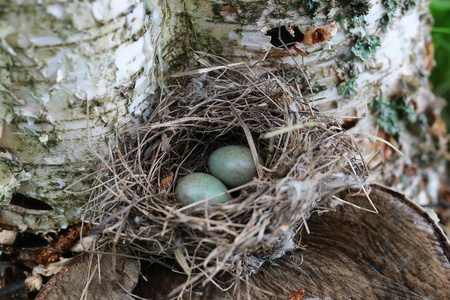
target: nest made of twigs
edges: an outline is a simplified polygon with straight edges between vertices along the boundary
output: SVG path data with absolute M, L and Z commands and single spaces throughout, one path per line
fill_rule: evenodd
M 334 119 L 320 113 L 291 85 L 267 70 L 251 69 L 244 65 L 215 64 L 216 66 L 182 74 L 178 84 L 169 88 L 169 92 L 155 106 L 148 122 L 125 133 L 123 145 L 111 152 L 111 160 L 102 176 L 97 178 L 97 184 L 87 207 L 88 221 L 97 225 L 97 232 L 103 232 L 102 241 L 114 241 L 130 245 L 139 257 L 147 256 L 162 263 L 167 258 L 177 261 L 179 270 L 189 275 L 190 283 L 205 279 L 211 280 L 219 271 L 229 271 L 237 275 L 254 273 L 263 262 L 280 256 L 298 246 L 298 233 L 312 212 L 320 209 L 317 204 L 348 187 L 362 186 L 367 171 L 352 136 L 348 135 Z M 207 203 L 183 206 L 174 199 L 174 189 L 179 179 L 192 172 L 208 172 L 206 161 L 213 150 L 225 145 L 245 145 L 251 148 L 254 157 L 261 156 L 264 164 L 257 163 L 257 177 L 247 184 L 229 191 L 232 200 L 225 203 Z

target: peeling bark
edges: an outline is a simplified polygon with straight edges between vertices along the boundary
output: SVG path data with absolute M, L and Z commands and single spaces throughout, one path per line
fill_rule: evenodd
M 28 228 L 39 230 L 65 227 L 79 218 L 80 208 L 86 200 L 86 195 L 76 196 L 64 192 L 64 188 L 101 167 L 100 158 L 107 159 L 108 148 L 115 144 L 115 133 L 145 120 L 151 100 L 160 88 L 164 66 L 158 59 L 162 50 L 161 44 L 163 15 L 157 3 L 135 0 L 119 1 L 79 1 L 0 1 L 0 121 L 2 125 L 0 139 L 0 197 L 2 212 L 2 222 L 17 225 L 22 231 Z M 54 209 L 50 211 L 40 211 L 8 205 L 14 192 L 45 202 Z M 76 190 L 82 190 L 90 187 L 91 181 L 83 181 Z
M 443 103 L 431 93 L 428 77 L 434 64 L 430 32 L 431 20 L 428 8 L 429 0 L 387 2 L 383 1 L 290 1 L 259 1 L 254 7 L 242 1 L 235 1 L 233 5 L 226 5 L 219 1 L 188 1 L 187 11 L 196 24 L 192 31 L 202 32 L 198 36 L 208 36 L 214 41 L 208 49 L 231 60 L 244 61 L 251 65 L 263 59 L 263 64 L 270 67 L 293 84 L 297 84 L 305 97 L 319 108 L 321 112 L 333 115 L 344 123 L 352 122 L 351 132 L 359 137 L 362 150 L 368 161 L 379 148 L 384 152 L 371 161 L 371 167 L 384 162 L 384 167 L 377 169 L 372 179 L 389 185 L 403 192 L 408 196 L 423 204 L 435 203 L 438 198 L 440 180 L 444 177 L 443 155 L 446 149 L 445 126 L 440 116 Z M 312 26 L 322 26 L 337 21 L 338 29 L 336 36 L 327 43 L 311 46 L 300 44 L 301 49 L 309 54 L 306 58 L 293 51 L 280 48 L 270 48 L 270 37 L 263 34 L 268 30 L 284 25 L 298 26 L 305 34 Z M 390 142 L 404 154 L 404 158 L 385 145 L 365 136 L 378 136 Z M 374 107 L 371 103 L 376 99 L 382 99 L 391 106 Z M 306 78 L 299 70 L 299 66 L 306 74 Z
M 430 91 L 427 77 L 433 65 L 428 0 L 396 1 L 396 5 L 373 0 L 292 1 L 288 0 L 244 1 L 186 0 L 146 1 L 130 0 L 67 1 L 0 0 L 0 175 L 1 222 L 14 225 L 23 230 L 45 230 L 65 227 L 79 219 L 81 207 L 87 198 L 86 194 L 73 195 L 63 190 L 83 176 L 102 167 L 101 159 L 108 159 L 108 147 L 114 147 L 117 132 L 144 121 L 148 113 L 149 104 L 164 92 L 167 76 L 190 65 L 193 55 L 192 49 L 220 55 L 232 61 L 245 62 L 251 65 L 259 61 L 299 88 L 307 100 L 318 106 L 322 112 L 334 115 L 354 133 L 359 133 L 361 147 L 368 161 L 379 147 L 383 153 L 370 162 L 372 167 L 383 161 L 385 165 L 372 179 L 391 185 L 422 203 L 436 202 L 440 178 L 444 171 L 442 154 L 445 150 L 445 129 L 439 115 L 441 104 Z M 291 49 L 272 47 L 267 31 L 282 26 L 297 26 L 304 34 L 314 26 L 320 27 L 336 21 L 338 33 L 327 42 L 316 45 L 299 44 L 299 51 L 307 52 L 306 58 Z M 8 205 L 14 192 L 46 202 L 53 210 L 43 211 Z M 379 136 L 386 139 L 402 151 L 406 158 L 401 157 L 383 143 L 369 143 L 366 136 Z M 90 186 L 91 182 L 83 180 L 74 190 L 80 191 Z M 377 98 L 380 105 L 371 105 Z

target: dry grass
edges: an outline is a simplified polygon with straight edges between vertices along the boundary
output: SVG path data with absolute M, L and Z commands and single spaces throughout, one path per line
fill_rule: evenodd
M 123 134 L 122 146 L 111 151 L 110 161 L 101 175 L 95 174 L 97 184 L 86 208 L 86 221 L 98 225 L 93 233 L 102 233 L 99 244 L 112 242 L 128 245 L 137 256 L 151 258 L 162 263 L 169 258 L 178 262 L 173 268 L 189 275 L 189 281 L 177 291 L 182 293 L 190 284 L 210 280 L 219 272 L 226 271 L 238 275 L 249 275 L 257 271 L 263 262 L 279 257 L 298 246 L 299 232 L 312 212 L 319 210 L 318 203 L 349 187 L 361 187 L 368 172 L 353 138 L 347 134 L 334 119 L 320 113 L 289 84 L 267 70 L 249 68 L 243 64 L 230 65 L 219 58 L 203 58 L 205 69 L 179 74 L 179 84 L 169 87 L 170 92 L 156 104 L 148 122 Z M 250 146 L 257 164 L 258 177 L 246 185 L 229 191 L 233 199 L 225 203 L 199 203 L 183 207 L 172 196 L 178 179 L 192 172 L 208 172 L 206 162 L 209 154 L 218 147 L 229 144 Z M 257 158 L 258 153 L 265 162 L 261 166 Z

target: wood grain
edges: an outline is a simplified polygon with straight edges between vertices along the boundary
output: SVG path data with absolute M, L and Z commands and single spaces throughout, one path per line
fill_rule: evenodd
M 238 292 L 232 288 L 224 293 L 212 284 L 205 287 L 195 287 L 190 295 L 185 295 L 185 299 L 287 299 L 290 294 L 302 288 L 306 291 L 303 299 L 321 298 L 319 299 L 450 299 L 450 247 L 448 241 L 434 222 L 424 211 L 400 194 L 380 186 L 372 185 L 370 196 L 379 211 L 377 215 L 345 205 L 338 206 L 337 211 L 313 216 L 309 219 L 308 224 L 311 234 L 304 233 L 302 244 L 305 248 L 263 266 L 260 272 L 249 278 L 249 286 L 241 281 Z M 169 299 L 168 293 L 183 281 L 185 277 L 158 266 L 151 266 L 144 273 L 148 280 L 140 282 L 136 291 L 139 295 L 149 299 Z M 346 200 L 361 206 L 370 207 L 366 198 L 361 196 L 352 196 L 343 194 Z M 227 278 L 223 277 L 222 281 L 226 282 Z
M 130 294 L 138 281 L 140 265 L 137 260 L 121 258 L 110 255 L 103 255 L 100 259 L 100 273 L 97 265 L 98 260 L 97 255 L 93 256 L 90 263 L 90 254 L 83 254 L 74 258 L 44 286 L 43 290 L 39 293 L 35 300 L 77 300 L 81 299 L 98 300 L 108 299 L 109 300 L 130 300 L 134 299 Z M 85 299 L 81 297 L 88 281 L 87 278 L 92 278 L 86 290 Z

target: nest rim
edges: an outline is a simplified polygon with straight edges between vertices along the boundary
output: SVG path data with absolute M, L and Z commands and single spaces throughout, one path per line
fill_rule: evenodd
M 316 204 L 349 187 L 363 187 L 368 171 L 353 136 L 347 134 L 333 118 L 321 113 L 292 86 L 269 71 L 260 76 L 261 70 L 251 70 L 237 66 L 220 65 L 224 70 L 189 75 L 172 87 L 155 107 L 147 123 L 124 132 L 122 147 L 111 151 L 111 161 L 104 171 L 110 176 L 96 175 L 98 182 L 86 207 L 86 221 L 97 225 L 97 233 L 104 233 L 99 244 L 108 244 L 111 238 L 131 246 L 140 253 L 164 264 L 165 259 L 176 261 L 180 271 L 188 274 L 190 283 L 210 280 L 220 272 L 228 271 L 239 276 L 244 273 L 253 274 L 265 261 L 278 257 L 298 247 L 300 239 L 299 233 L 311 213 L 318 210 Z M 250 148 L 257 168 L 257 179 L 227 192 L 233 198 L 225 203 L 209 203 L 208 199 L 182 207 L 174 199 L 173 194 L 176 183 L 183 175 L 200 170 L 208 173 L 205 162 L 216 145 L 226 146 L 232 137 Z M 301 202 L 302 193 L 312 185 L 316 188 L 308 196 L 313 200 Z M 259 165 L 258 154 L 263 157 L 264 163 Z M 321 157 L 313 157 L 316 153 L 321 153 Z M 201 145 L 207 148 L 199 152 Z

